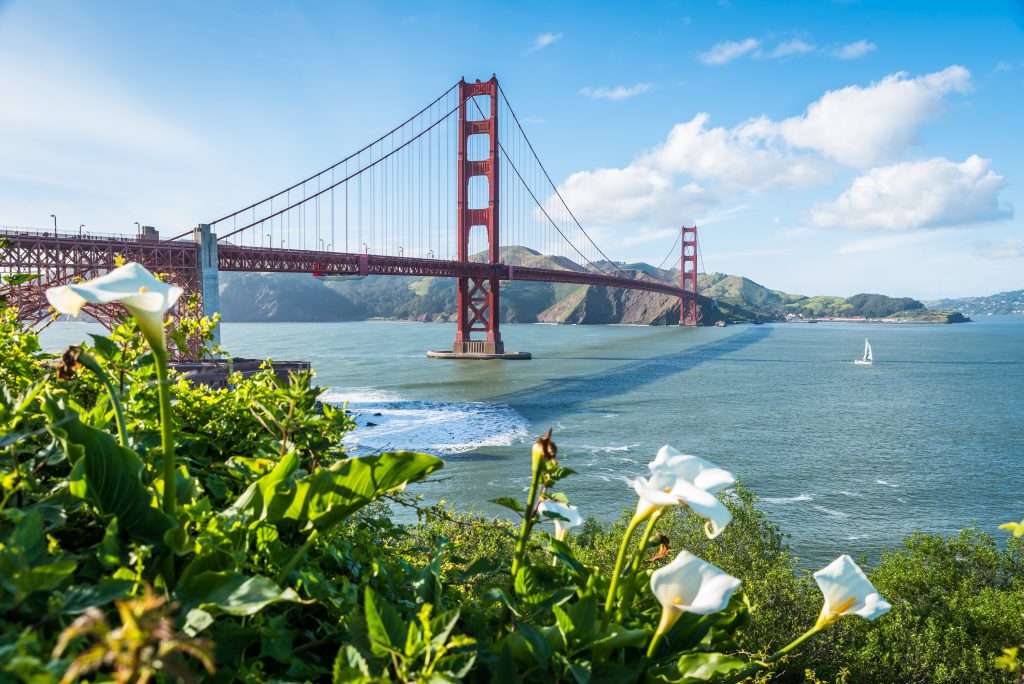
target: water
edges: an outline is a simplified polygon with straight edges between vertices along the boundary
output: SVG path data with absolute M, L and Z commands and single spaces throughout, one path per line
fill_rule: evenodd
M 950 534 L 975 521 L 999 538 L 998 524 L 1024 516 L 1024 318 L 992 318 L 966 325 L 792 324 L 691 329 L 606 326 L 508 325 L 503 329 L 507 348 L 533 351 L 532 362 L 461 362 L 426 359 L 425 350 L 448 348 L 454 333 L 452 325 L 387 322 L 263 324 L 224 324 L 223 344 L 238 356 L 311 360 L 330 401 L 348 401 L 361 426 L 349 441 L 355 451 L 401 448 L 430 451 L 445 457 L 446 467 L 434 481 L 415 488 L 430 500 L 445 499 L 461 509 L 494 510 L 486 501 L 505 495 L 522 497 L 529 480 L 529 447 L 532 437 L 553 426 L 562 462 L 580 473 L 564 483 L 571 499 L 586 514 L 609 520 L 636 503 L 626 479 L 642 474 L 657 449 L 665 442 L 729 468 L 762 497 L 760 506 L 789 533 L 795 553 L 811 566 L 844 552 L 875 558 L 915 529 Z M 60 324 L 43 333 L 46 346 L 54 350 L 97 329 L 86 324 Z M 877 358 L 874 367 L 854 366 L 869 336 Z

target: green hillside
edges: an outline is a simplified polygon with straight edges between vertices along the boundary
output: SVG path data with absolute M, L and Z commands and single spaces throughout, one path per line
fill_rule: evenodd
M 221 273 L 221 309 L 225 321 L 321 321 L 381 318 L 428 321 L 450 321 L 457 310 L 454 278 L 411 278 L 380 276 L 324 281 L 303 274 L 235 273 Z M 807 296 L 770 289 L 742 276 L 712 273 L 698 275 L 699 292 L 716 300 L 716 308 L 706 307 L 701 316 L 707 324 L 715 321 L 750 322 L 805 320 L 827 317 L 857 317 L 946 322 L 958 319 L 945 312 L 928 311 L 918 300 L 863 293 L 849 298 L 823 295 Z M 512 280 L 501 283 L 501 320 L 505 322 L 546 322 L 592 324 L 613 323 L 657 325 L 677 323 L 679 316 L 679 299 L 667 295 L 624 289 Z M 544 255 L 524 247 L 502 247 L 502 258 L 523 267 L 580 270 L 580 266 L 565 257 Z M 678 284 L 679 270 L 663 270 L 641 262 L 614 266 L 637 272 L 638 276 Z M 483 261 L 484 254 L 475 254 L 472 260 Z

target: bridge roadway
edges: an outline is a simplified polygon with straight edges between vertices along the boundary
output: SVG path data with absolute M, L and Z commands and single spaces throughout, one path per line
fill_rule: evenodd
M 496 277 L 505 281 L 533 281 L 571 283 L 651 291 L 710 304 L 712 299 L 660 281 L 570 270 L 531 268 L 508 265 L 408 257 L 240 246 L 221 242 L 217 245 L 218 271 L 312 273 L 325 276 L 385 275 L 424 277 Z M 183 240 L 161 241 L 106 235 L 83 235 L 37 231 L 7 230 L 0 228 L 0 272 L 42 273 L 36 287 L 58 284 L 73 275 L 85 278 L 94 277 L 113 267 L 116 256 L 139 262 L 154 271 L 165 273 L 188 291 L 193 291 L 199 259 L 197 243 Z

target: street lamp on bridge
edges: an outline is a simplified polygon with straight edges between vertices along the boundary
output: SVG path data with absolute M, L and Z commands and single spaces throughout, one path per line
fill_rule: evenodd
M 428 251 L 428 258 L 434 258 L 434 252 L 432 249 Z
M 367 243 L 363 242 L 362 244 L 364 248 L 364 253 L 368 254 L 368 247 Z
M 50 216 L 53 220 L 55 233 L 57 232 L 57 219 L 55 215 L 51 214 Z
M 402 246 L 399 246 L 398 249 L 398 254 L 400 257 L 404 255 L 404 250 Z
M 266 235 L 269 246 L 272 248 L 273 242 L 271 233 L 267 233 Z
M 83 237 L 82 236 L 82 232 L 85 224 L 80 224 L 79 229 L 79 238 Z
M 319 240 L 321 248 L 321 251 L 325 251 L 324 248 L 324 240 L 325 239 L 321 238 Z

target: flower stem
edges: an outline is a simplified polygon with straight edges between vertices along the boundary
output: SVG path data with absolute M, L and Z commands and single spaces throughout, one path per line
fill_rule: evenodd
M 523 516 L 523 521 L 516 547 L 511 567 L 511 573 L 513 584 L 525 557 L 528 539 L 534 523 L 540 479 L 544 464 L 544 458 L 534 457 L 532 477 L 527 499 L 526 509 Z
M 614 567 L 610 585 L 604 608 L 604 614 L 602 620 L 602 627 L 607 626 L 615 596 L 616 591 L 619 583 L 622 568 L 629 542 L 636 528 L 644 519 L 644 517 L 634 516 L 629 523 L 623 537 Z
M 790 643 L 766 659 L 753 662 L 738 673 L 724 680 L 724 684 L 735 684 L 743 681 L 752 675 L 767 669 L 771 664 L 780 659 L 823 628 L 824 625 L 817 624 Z
M 152 347 L 158 381 L 161 429 L 161 443 L 163 458 L 163 511 L 177 523 L 176 510 L 176 474 L 175 449 L 173 420 L 167 364 L 167 349 L 159 349 Z M 165 582 L 171 589 L 174 584 L 174 551 L 171 547 L 165 560 L 163 573 Z
M 663 609 L 662 615 L 658 626 L 649 644 L 646 654 L 647 659 L 651 659 L 662 636 L 668 631 L 678 618 L 678 615 L 674 615 L 669 609 Z
M 657 522 L 661 516 L 663 510 L 657 510 L 651 516 L 641 538 L 629 572 L 629 575 L 623 589 L 623 597 L 617 611 L 617 619 L 621 620 L 625 610 L 630 604 L 634 593 L 636 580 L 642 561 L 644 552 Z
M 125 420 L 119 395 L 108 375 L 95 359 L 86 353 L 82 353 L 79 357 L 78 361 L 85 367 L 92 371 L 100 380 L 107 392 L 115 411 L 115 419 L 118 431 L 119 438 L 121 445 L 127 447 L 128 439 Z

